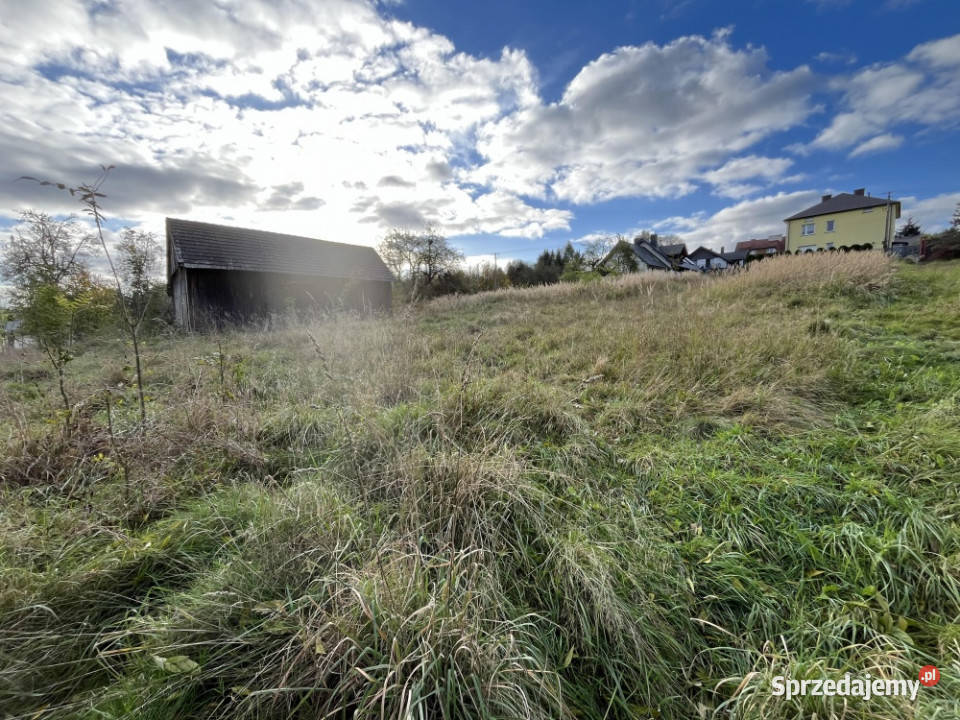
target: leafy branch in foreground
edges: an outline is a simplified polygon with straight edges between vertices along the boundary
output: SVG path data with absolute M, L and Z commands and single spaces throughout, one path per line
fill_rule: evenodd
M 99 199 L 107 196 L 100 191 L 114 166 L 101 166 L 101 172 L 94 182 L 73 187 L 61 182 L 53 182 L 28 176 L 19 178 L 36 182 L 43 186 L 51 186 L 68 192 L 86 208 L 86 213 L 92 217 L 95 224 L 99 241 L 108 263 L 116 287 L 117 301 L 123 327 L 131 339 L 134 353 L 141 432 L 146 424 L 146 415 L 139 332 L 147 309 L 146 301 L 138 302 L 137 298 L 149 298 L 148 294 L 143 291 L 143 284 L 149 280 L 151 249 L 151 239 L 149 235 L 127 231 L 120 248 L 125 261 L 120 270 L 116 267 L 103 233 L 104 218 Z M 133 291 L 129 303 L 124 291 L 124 280 L 125 276 Z

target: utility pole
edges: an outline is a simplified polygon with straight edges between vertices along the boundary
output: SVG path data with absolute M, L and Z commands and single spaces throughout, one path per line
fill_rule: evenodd
M 887 202 L 885 208 L 885 225 L 883 247 L 884 252 L 889 252 L 890 246 L 890 239 L 891 219 L 890 215 L 891 205 L 891 192 L 888 190 L 887 197 Z

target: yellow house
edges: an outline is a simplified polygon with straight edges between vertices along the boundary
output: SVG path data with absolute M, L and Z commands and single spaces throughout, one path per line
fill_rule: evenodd
M 820 203 L 785 219 L 787 226 L 786 250 L 795 254 L 820 250 L 889 249 L 895 233 L 895 222 L 901 215 L 901 203 L 895 200 L 871 197 L 861 187 L 852 194 L 824 195 Z

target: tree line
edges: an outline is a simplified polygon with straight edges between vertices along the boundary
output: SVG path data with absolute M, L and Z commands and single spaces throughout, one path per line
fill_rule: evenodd
M 617 253 L 618 248 L 629 248 L 629 242 L 621 235 L 608 238 L 598 238 L 583 243 L 583 249 L 577 249 L 570 241 L 560 250 L 543 250 L 533 263 L 513 259 L 503 268 L 486 262 L 471 268 L 464 268 L 464 254 L 451 246 L 448 240 L 432 226 L 421 232 L 395 229 L 388 232 L 378 247 L 378 252 L 393 274 L 396 281 L 394 289 L 397 299 L 406 302 L 449 294 L 465 294 L 508 287 L 526 287 L 589 279 L 615 272 L 637 271 L 637 261 L 632 251 Z M 611 258 L 606 264 L 600 264 L 609 254 Z

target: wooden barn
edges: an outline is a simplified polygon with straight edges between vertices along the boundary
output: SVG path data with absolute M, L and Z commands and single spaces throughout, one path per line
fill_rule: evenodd
M 188 330 L 200 329 L 269 318 L 273 314 L 337 307 L 368 311 L 390 309 L 392 274 L 373 248 L 263 231 L 166 218 L 168 287 L 177 325 Z

